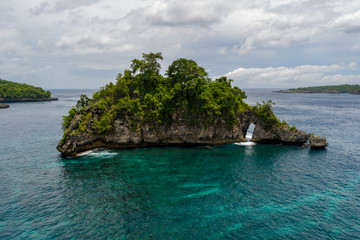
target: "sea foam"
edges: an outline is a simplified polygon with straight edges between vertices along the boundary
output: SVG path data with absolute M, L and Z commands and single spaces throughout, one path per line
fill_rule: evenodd
M 238 142 L 240 143 L 235 143 L 236 145 L 245 146 L 252 146 L 256 144 L 257 143 L 251 142 Z

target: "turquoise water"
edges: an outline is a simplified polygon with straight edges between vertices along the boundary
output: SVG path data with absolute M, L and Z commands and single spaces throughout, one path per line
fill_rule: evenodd
M 176 147 L 132 149 L 128 150 L 93 152 L 76 159 L 61 158 L 55 148 L 62 135 L 61 118 L 85 91 L 56 90 L 53 94 L 61 98 L 56 102 L 30 103 L 15 103 L 0 112 L 0 239 L 360 239 L 360 96 L 341 94 L 280 94 L 265 90 L 248 90 L 248 103 L 270 99 L 276 103 L 274 110 L 278 117 L 303 130 L 325 136 L 330 144 L 327 150 L 313 151 L 294 146 L 270 145 L 241 146 L 236 144 L 213 147 L 180 148 Z

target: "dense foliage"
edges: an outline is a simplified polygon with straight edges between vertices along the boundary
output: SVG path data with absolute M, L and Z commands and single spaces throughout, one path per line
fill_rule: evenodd
M 181 116 L 182 120 L 194 125 L 201 124 L 206 126 L 214 124 L 214 120 L 222 118 L 230 129 L 238 120 L 237 115 L 253 109 L 243 101 L 247 96 L 240 88 L 231 86 L 232 80 L 222 77 L 215 80 L 210 79 L 207 72 L 194 61 L 181 58 L 173 62 L 167 70 L 165 76 L 160 75 L 161 65 L 157 62 L 162 59 L 161 53 L 143 54 L 143 60 L 134 59 L 130 68 L 117 76 L 116 83 L 110 83 L 103 87 L 99 91 L 94 93 L 92 98 L 82 95 L 77 105 L 70 110 L 69 115 L 63 117 L 63 128 L 66 132 L 74 116 L 82 117 L 73 134 L 79 134 L 85 132 L 103 133 L 112 130 L 115 119 L 125 119 L 129 121 L 133 131 L 139 131 L 142 123 L 150 124 L 155 128 L 161 125 L 171 124 L 175 118 Z M 263 109 L 271 111 L 267 105 L 258 105 L 259 112 Z
M 345 84 L 343 85 L 333 85 L 319 86 L 309 87 L 299 88 L 295 88 L 287 90 L 287 91 L 292 92 L 296 92 L 315 93 L 348 93 L 359 94 L 360 92 L 360 85 L 354 84 L 356 85 Z
M 49 91 L 45 91 L 41 88 L 40 87 L 36 87 L 26 84 L 18 83 L 4 80 L 0 79 L 0 98 L 11 99 L 9 100 L 16 98 L 26 98 L 37 99 L 50 98 L 51 94 Z
M 254 106 L 253 105 L 252 110 L 262 122 L 265 129 L 269 129 L 274 125 L 278 127 L 288 126 L 288 124 L 284 121 L 281 122 L 273 113 L 272 109 L 272 105 L 274 105 L 274 103 L 270 100 L 269 99 L 266 103 L 264 100 L 262 104 L 258 103 Z M 291 130 L 296 130 L 296 126 L 294 126 L 289 129 Z

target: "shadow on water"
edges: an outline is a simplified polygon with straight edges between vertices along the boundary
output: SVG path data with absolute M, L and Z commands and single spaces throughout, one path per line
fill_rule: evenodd
M 313 158 L 312 157 L 316 158 L 321 157 L 326 157 L 326 155 L 328 152 L 329 151 L 325 148 L 326 149 L 312 149 L 308 151 L 308 152 L 309 157 Z

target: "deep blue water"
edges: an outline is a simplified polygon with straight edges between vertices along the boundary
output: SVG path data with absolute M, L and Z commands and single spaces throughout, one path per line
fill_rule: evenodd
M 55 90 L 52 94 L 61 98 L 57 102 L 12 103 L 9 109 L 0 109 L 0 239 L 360 239 L 360 96 L 344 94 L 288 94 L 274 93 L 269 90 L 247 90 L 248 103 L 271 99 L 275 102 L 274 111 L 279 118 L 307 132 L 326 137 L 329 143 L 327 150 L 315 151 L 294 146 L 269 145 L 240 146 L 235 144 L 215 147 L 203 147 L 183 148 L 174 147 L 95 152 L 76 159 L 63 159 L 55 148 L 62 135 L 61 118 L 75 104 L 80 94 L 92 92 L 87 90 L 81 91 Z

